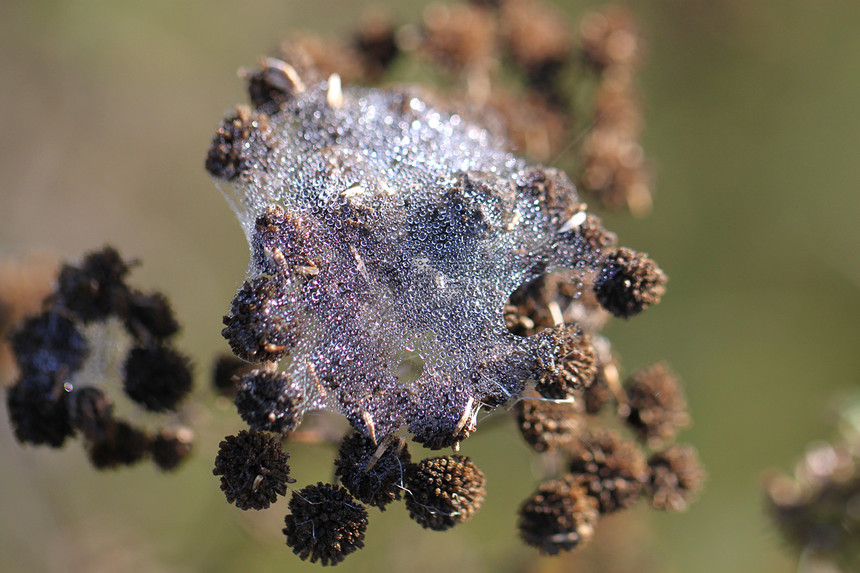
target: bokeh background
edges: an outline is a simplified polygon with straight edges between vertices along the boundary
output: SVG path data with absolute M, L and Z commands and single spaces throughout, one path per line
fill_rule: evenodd
M 606 217 L 622 243 L 650 253 L 672 277 L 664 303 L 631 321 L 613 323 L 608 332 L 628 369 L 665 357 L 685 380 L 695 425 L 681 439 L 697 446 L 710 474 L 705 496 L 684 515 L 661 515 L 643 508 L 608 518 L 599 528 L 595 543 L 572 560 L 543 559 L 516 539 L 514 511 L 537 483 L 530 456 L 511 424 L 497 424 L 467 441 L 463 449 L 488 475 L 488 501 L 472 521 L 445 534 L 422 531 L 398 508 L 372 514 L 365 548 L 340 565 L 341 571 L 539 571 L 772 572 L 796 570 L 791 553 L 784 548 L 762 513 L 761 478 L 771 468 L 789 469 L 808 443 L 831 435 L 827 412 L 858 383 L 860 326 L 860 3 L 852 0 L 638 0 L 633 8 L 648 42 L 642 89 L 647 111 L 646 150 L 657 168 L 655 208 L 650 218 Z M 243 426 L 231 407 L 220 406 L 206 387 L 211 357 L 227 347 L 219 335 L 221 318 L 244 275 L 248 250 L 237 222 L 202 167 L 209 141 L 222 115 L 245 97 L 235 71 L 273 49 L 287 31 L 301 28 L 335 34 L 350 30 L 364 5 L 340 0 L 170 1 L 128 2 L 3 0 L 0 7 L 0 124 L 7 138 L 0 154 L 0 254 L 42 251 L 70 259 L 108 242 L 145 263 L 131 277 L 137 287 L 166 291 L 185 326 L 180 343 L 197 361 L 200 386 L 195 396 L 198 443 L 192 459 L 175 475 L 161 474 L 148 465 L 107 473 L 94 473 L 77 444 L 58 452 L 17 446 L 2 410 L 0 417 L 0 571 L 284 571 L 317 569 L 293 557 L 280 532 L 287 504 L 250 516 L 226 504 L 210 468 L 220 439 Z M 292 467 L 299 484 L 330 479 L 331 447 L 294 446 Z M 416 21 L 425 3 L 389 3 L 398 22 Z M 600 3 L 564 1 L 571 19 Z

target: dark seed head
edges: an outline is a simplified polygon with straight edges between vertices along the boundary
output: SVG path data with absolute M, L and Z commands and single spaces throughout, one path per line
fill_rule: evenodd
M 379 446 L 361 432 L 355 432 L 343 439 L 335 465 L 335 474 L 352 495 L 365 504 L 374 505 L 383 511 L 388 503 L 400 498 L 403 477 L 411 458 L 405 443 L 399 440 L 385 441 Z
M 313 562 L 319 561 L 324 565 L 334 565 L 343 561 L 346 556 L 363 547 L 368 518 L 366 509 L 354 500 L 347 490 L 341 487 L 329 484 L 318 483 L 294 492 L 289 504 L 290 514 L 286 516 L 283 532 L 286 537 L 286 542 L 301 559 Z
M 224 317 L 225 327 L 222 331 L 222 335 L 229 343 L 235 355 L 250 362 L 259 362 L 279 360 L 287 354 L 297 342 L 294 324 L 287 318 L 283 316 L 283 307 L 287 301 L 286 286 L 281 279 L 260 276 L 250 281 L 246 281 L 232 301 L 229 315 Z
M 664 450 L 653 454 L 648 461 L 649 475 L 647 490 L 654 508 L 669 511 L 684 511 L 700 492 L 705 480 L 705 472 L 698 457 L 696 450 L 692 446 L 680 445 L 674 445 Z
M 26 319 L 11 337 L 11 343 L 19 369 L 24 373 L 43 373 L 47 375 L 55 374 L 66 377 L 81 367 L 88 354 L 88 343 L 79 330 L 77 324 L 70 316 L 57 310 L 49 310 L 41 314 Z M 23 381 L 27 383 L 36 379 L 43 380 L 44 376 L 25 377 Z
M 85 444 L 88 456 L 94 467 L 98 469 L 110 469 L 122 466 L 129 466 L 143 459 L 149 449 L 150 439 L 145 433 L 123 421 L 111 420 L 104 429 L 103 433 L 94 439 L 85 438 Z
M 124 388 L 127 395 L 133 400 L 151 411 L 158 412 L 175 409 L 180 401 L 190 392 L 192 385 L 192 375 L 188 359 L 168 346 L 149 346 L 132 348 L 124 364 Z
M 542 452 L 566 445 L 575 439 L 576 434 L 585 427 L 585 420 L 583 414 L 583 403 L 581 399 L 574 402 L 556 402 L 538 399 L 531 399 L 525 398 L 516 404 L 517 421 L 520 431 L 527 443 L 538 452 Z
M 545 482 L 540 485 L 534 495 L 525 501 L 520 508 L 518 526 L 522 539 L 528 544 L 537 548 L 544 554 L 554 555 L 561 551 L 567 551 L 589 541 L 593 536 L 599 516 L 598 502 L 577 479 L 571 475 L 564 478 Z
M 252 370 L 241 377 L 235 399 L 235 403 L 241 417 L 252 429 L 282 433 L 295 429 L 300 422 L 305 408 L 305 396 L 302 388 L 291 384 L 287 374 L 262 370 Z
M 639 435 L 642 440 L 650 446 L 673 441 L 679 430 L 688 425 L 690 420 L 687 410 L 687 405 L 680 379 L 670 370 L 667 364 L 659 362 L 635 371 L 628 380 L 627 389 L 629 412 L 626 417 L 626 421 Z
M 469 458 L 458 455 L 441 457 L 424 459 L 420 463 L 410 465 L 406 473 L 406 485 L 407 491 L 405 501 L 410 517 L 425 528 L 440 531 L 448 529 L 471 518 L 481 506 L 485 497 L 485 476 Z
M 590 340 L 577 324 L 560 326 L 539 333 L 541 353 L 537 361 L 536 389 L 543 397 L 553 399 L 575 398 L 577 392 L 589 386 L 593 383 L 597 370 L 597 357 Z
M 598 499 L 601 513 L 608 513 L 629 507 L 638 500 L 648 473 L 646 461 L 638 445 L 634 442 L 623 439 L 616 431 L 597 431 L 584 433 L 571 448 L 570 470 L 581 477 L 590 494 Z
M 7 406 L 16 439 L 23 444 L 46 445 L 56 448 L 62 446 L 66 439 L 74 434 L 74 429 L 70 422 L 67 403 L 68 396 L 61 386 L 57 388 L 52 375 L 37 372 L 23 375 L 16 385 L 9 389 L 7 395 Z
M 654 261 L 648 258 L 646 254 L 636 252 L 623 246 L 607 257 L 603 267 L 594 282 L 594 292 L 602 307 L 617 317 L 628 318 L 639 313 L 649 306 L 658 303 L 665 292 L 667 278 Z
M 264 509 L 277 500 L 277 495 L 285 495 L 287 484 L 293 481 L 289 476 L 288 453 L 284 452 L 278 439 L 269 434 L 244 430 L 233 436 L 228 436 L 221 442 L 212 474 L 221 476 L 221 489 L 225 494 L 228 502 L 233 503 L 240 509 Z

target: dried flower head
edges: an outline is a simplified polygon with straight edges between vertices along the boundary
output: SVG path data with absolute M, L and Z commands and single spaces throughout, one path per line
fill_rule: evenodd
M 318 483 L 294 492 L 289 504 L 290 514 L 286 516 L 283 532 L 286 537 L 286 542 L 301 559 L 313 562 L 319 561 L 324 565 L 334 565 L 340 563 L 348 555 L 364 546 L 363 542 L 368 521 L 367 511 L 362 505 L 356 502 L 345 488 L 329 484 Z
M 19 369 L 24 373 L 46 373 L 63 372 L 69 374 L 81 368 L 89 352 L 89 346 L 73 317 L 60 309 L 50 309 L 40 314 L 26 319 L 11 335 L 11 342 Z
M 301 420 L 301 414 L 304 410 L 304 394 L 301 388 L 291 384 L 289 379 L 284 373 L 265 370 L 252 370 L 241 377 L 235 397 L 235 403 L 240 416 L 252 429 L 282 433 L 295 429 Z
M 124 365 L 124 388 L 127 395 L 133 400 L 152 412 L 159 412 L 176 409 L 179 403 L 190 392 L 193 380 L 189 362 L 187 358 L 169 346 L 155 345 L 143 347 L 135 347 L 129 353 Z
M 79 266 L 63 265 L 59 272 L 57 289 L 58 305 L 65 308 L 85 321 L 102 319 L 112 314 L 124 315 L 127 308 L 131 293 L 124 281 L 131 267 L 113 247 L 106 247 L 101 250 L 86 255 Z
M 544 554 L 554 555 L 562 551 L 568 551 L 590 540 L 593 536 L 599 516 L 597 499 L 593 497 L 577 478 L 570 476 L 541 483 L 534 495 L 525 501 L 520 508 L 518 526 L 522 539 L 528 544 L 537 548 Z
M 405 503 L 411 517 L 423 527 L 438 531 L 446 530 L 469 519 L 481 506 L 485 497 L 485 476 L 469 458 L 458 455 L 449 456 L 425 459 L 408 467 L 405 477 L 406 491 Z
M 239 178 L 248 177 L 252 170 L 258 166 L 248 152 L 251 145 L 265 144 L 268 126 L 267 115 L 254 112 L 244 106 L 238 106 L 234 114 L 223 122 L 213 139 L 205 164 L 206 170 L 214 176 L 228 180 Z
M 681 381 L 669 368 L 665 362 L 658 362 L 634 371 L 627 382 L 627 409 L 626 422 L 637 432 L 641 440 L 653 447 L 674 440 L 679 430 L 689 425 L 690 419 Z
M 277 500 L 277 495 L 285 495 L 288 483 L 295 481 L 289 477 L 288 454 L 282 450 L 281 442 L 272 435 L 260 432 L 243 430 L 234 436 L 227 436 L 220 444 L 212 474 L 221 476 L 221 488 L 229 502 L 244 510 L 251 509 L 264 509 Z
M 560 326 L 537 335 L 543 348 L 548 348 L 548 352 L 537 360 L 539 371 L 535 388 L 543 397 L 553 399 L 565 399 L 575 397 L 576 393 L 591 385 L 597 373 L 596 356 L 589 337 L 585 335 L 579 325 Z
M 650 305 L 658 303 L 665 292 L 666 276 L 653 261 L 645 254 L 621 247 L 605 260 L 604 265 L 595 281 L 594 290 L 601 305 L 615 316 L 628 318 L 639 313 Z
M 667 511 L 685 511 L 689 505 L 699 494 L 704 484 L 705 478 L 705 473 L 694 447 L 686 445 L 673 445 L 666 449 L 655 453 L 648 459 L 649 477 L 646 489 L 654 508 Z
M 127 422 L 111 419 L 101 428 L 99 433 L 93 436 L 85 436 L 85 448 L 92 465 L 98 469 L 108 469 L 135 464 L 145 458 L 150 446 L 150 439 L 145 433 Z
M 283 308 L 289 306 L 287 286 L 283 280 L 277 277 L 260 276 L 250 281 L 246 281 L 232 302 L 229 315 L 224 317 L 225 327 L 221 334 L 227 339 L 234 353 L 241 359 L 253 362 L 260 362 L 278 360 L 286 354 L 296 342 L 295 327 L 290 317 L 284 315 Z
M 526 397 L 517 403 L 516 408 L 518 427 L 526 442 L 537 452 L 543 452 L 562 447 L 572 442 L 578 433 L 584 429 L 586 424 L 583 414 L 583 401 L 579 399 L 572 402 L 558 402 Z
M 191 451 L 193 442 L 193 434 L 189 428 L 183 428 L 161 430 L 152 440 L 150 446 L 150 454 L 153 461 L 159 469 L 166 471 L 173 471 L 186 460 Z
M 365 504 L 372 505 L 384 510 L 387 504 L 399 498 L 403 485 L 405 471 L 412 460 L 405 443 L 400 440 L 387 440 L 380 444 L 376 444 L 360 432 L 355 432 L 343 439 L 335 465 L 335 474 L 352 495 Z
M 648 467 L 644 455 L 636 443 L 622 438 L 618 432 L 607 430 L 585 432 L 570 449 L 571 459 L 569 468 L 571 472 L 581 477 L 590 494 L 598 499 L 601 513 L 609 513 L 629 507 L 638 500 L 648 473 Z
M 24 444 L 43 445 L 58 448 L 64 444 L 65 440 L 74 434 L 74 429 L 70 422 L 67 403 L 67 394 L 63 389 L 62 383 L 53 375 L 40 372 L 22 374 L 16 385 L 7 390 L 7 406 L 11 423 L 17 440 Z

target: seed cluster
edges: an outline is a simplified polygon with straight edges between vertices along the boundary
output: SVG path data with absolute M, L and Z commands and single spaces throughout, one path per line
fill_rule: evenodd
M 175 468 L 190 450 L 193 434 L 186 428 L 165 428 L 151 433 L 115 416 L 113 403 L 102 381 L 121 383 L 124 394 L 144 410 L 155 413 L 173 413 L 192 388 L 192 376 L 188 359 L 172 347 L 170 340 L 180 329 L 166 298 L 159 293 L 145 294 L 127 285 L 125 280 L 131 266 L 111 246 L 85 256 L 80 266 L 65 264 L 59 270 L 55 292 L 44 301 L 41 313 L 26 319 L 11 333 L 11 344 L 20 374 L 16 384 L 7 391 L 7 404 L 16 437 L 21 443 L 61 447 L 68 438 L 80 433 L 90 462 L 100 469 L 134 464 L 149 455 L 157 466 L 166 470 Z

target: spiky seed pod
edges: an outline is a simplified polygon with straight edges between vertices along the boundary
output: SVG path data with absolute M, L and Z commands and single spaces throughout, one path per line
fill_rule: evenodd
M 641 440 L 652 447 L 674 440 L 679 430 L 689 424 L 690 419 L 681 381 L 664 362 L 659 362 L 636 370 L 630 377 L 627 384 L 628 407 L 629 411 L 626 416 L 626 421 L 638 434 Z
M 231 303 L 230 314 L 223 318 L 225 326 L 221 334 L 229 343 L 234 354 L 244 360 L 251 362 L 277 361 L 284 357 L 297 342 L 295 327 L 290 320 L 284 318 L 282 309 L 278 312 L 275 308 L 283 305 L 285 295 L 285 285 L 281 279 L 262 276 L 245 282 Z
M 654 508 L 667 511 L 684 511 L 700 492 L 703 486 L 705 478 L 705 473 L 694 447 L 687 445 L 674 445 L 664 450 L 653 454 L 648 461 L 649 471 L 649 477 L 646 489 Z
M 96 469 L 110 469 L 122 466 L 129 466 L 143 459 L 149 449 L 150 439 L 145 433 L 124 421 L 110 420 L 100 435 L 93 439 L 85 435 L 85 445 L 89 459 Z
M 605 430 L 583 433 L 577 442 L 572 445 L 571 450 L 570 472 L 581 475 L 591 495 L 598 499 L 601 513 L 608 513 L 629 507 L 638 500 L 648 475 L 648 467 L 642 451 L 636 443 L 622 438 L 618 432 Z
M 150 445 L 150 454 L 154 463 L 162 470 L 167 471 L 171 471 L 175 469 L 186 459 L 192 448 L 193 436 L 192 432 L 186 428 L 181 428 L 176 430 L 162 430 L 153 439 Z
M 334 565 L 343 561 L 346 556 L 363 547 L 368 518 L 367 510 L 354 500 L 345 488 L 329 484 L 318 483 L 293 492 L 289 505 L 290 514 L 285 517 L 285 527 L 283 531 L 286 537 L 286 543 L 302 560 L 319 561 L 324 565 Z
M 175 410 L 179 402 L 190 392 L 192 385 L 192 375 L 188 359 L 168 346 L 158 345 L 157 346 L 135 347 L 129 352 L 124 365 L 124 390 L 129 397 L 150 411 L 161 412 L 167 410 Z
M 360 501 L 366 504 L 375 506 L 384 511 L 386 504 L 399 499 L 405 471 L 412 459 L 405 443 L 399 439 L 377 445 L 361 432 L 355 432 L 343 439 L 340 447 L 338 457 L 335 461 L 335 474 L 343 485 Z M 383 451 L 376 456 L 379 449 Z
M 112 314 L 123 316 L 128 308 L 130 292 L 124 281 L 130 267 L 111 246 L 104 249 L 88 254 L 84 259 L 80 267 L 65 265 L 61 268 L 58 277 L 58 304 L 86 321 L 102 319 Z
M 79 330 L 74 320 L 61 311 L 49 310 L 38 315 L 26 319 L 11 337 L 11 343 L 19 369 L 24 375 L 39 373 L 51 374 L 56 373 L 62 376 L 68 376 L 81 367 L 89 352 L 87 341 Z M 23 381 L 27 383 L 47 379 L 43 376 L 25 376 Z
M 233 503 L 240 509 L 264 509 L 277 500 L 277 495 L 286 495 L 286 484 L 295 481 L 289 477 L 288 454 L 282 450 L 281 442 L 272 435 L 254 431 L 241 430 L 236 436 L 227 436 L 220 444 L 212 475 L 221 476 L 221 489 L 225 494 L 228 502 Z
M 45 445 L 56 448 L 61 447 L 67 438 L 74 434 L 74 429 L 70 422 L 67 403 L 67 393 L 60 387 L 56 388 L 54 376 L 40 372 L 24 373 L 15 386 L 9 388 L 7 395 L 7 408 L 16 439 L 22 444 Z
M 535 547 L 545 554 L 554 555 L 562 551 L 568 551 L 583 543 L 587 543 L 593 536 L 599 516 L 597 499 L 590 495 L 585 487 L 572 475 L 563 478 L 541 483 L 534 495 L 526 500 L 520 508 L 518 524 L 520 535 L 527 544 Z
M 285 373 L 263 370 L 253 370 L 242 376 L 235 398 L 235 403 L 240 416 L 252 429 L 282 433 L 295 429 L 300 422 L 305 405 L 305 396 L 301 387 L 293 385 Z
M 658 303 L 665 293 L 667 277 L 654 261 L 645 254 L 622 247 L 607 257 L 602 268 L 594 282 L 594 292 L 602 307 L 617 317 L 628 318 L 639 313 L 649 306 Z
M 579 325 L 564 325 L 539 333 L 541 353 L 537 360 L 536 389 L 543 397 L 551 399 L 565 399 L 575 397 L 576 393 L 592 384 L 597 373 L 597 358 L 589 337 L 585 335 Z
M 531 399 L 525 398 L 517 403 L 516 408 L 518 427 L 523 437 L 532 448 L 539 452 L 543 452 L 569 444 L 584 427 L 583 408 L 582 399 L 574 402 L 555 402 L 537 399 Z
M 124 319 L 128 331 L 139 340 L 144 341 L 150 338 L 161 340 L 171 337 L 178 332 L 179 327 L 168 300 L 161 292 L 148 295 L 136 292 L 132 292 Z
M 405 502 L 411 518 L 424 527 L 438 531 L 443 531 L 468 520 L 481 506 L 485 498 L 485 476 L 469 458 L 459 455 L 425 459 L 408 467 L 405 477 L 406 489 Z

